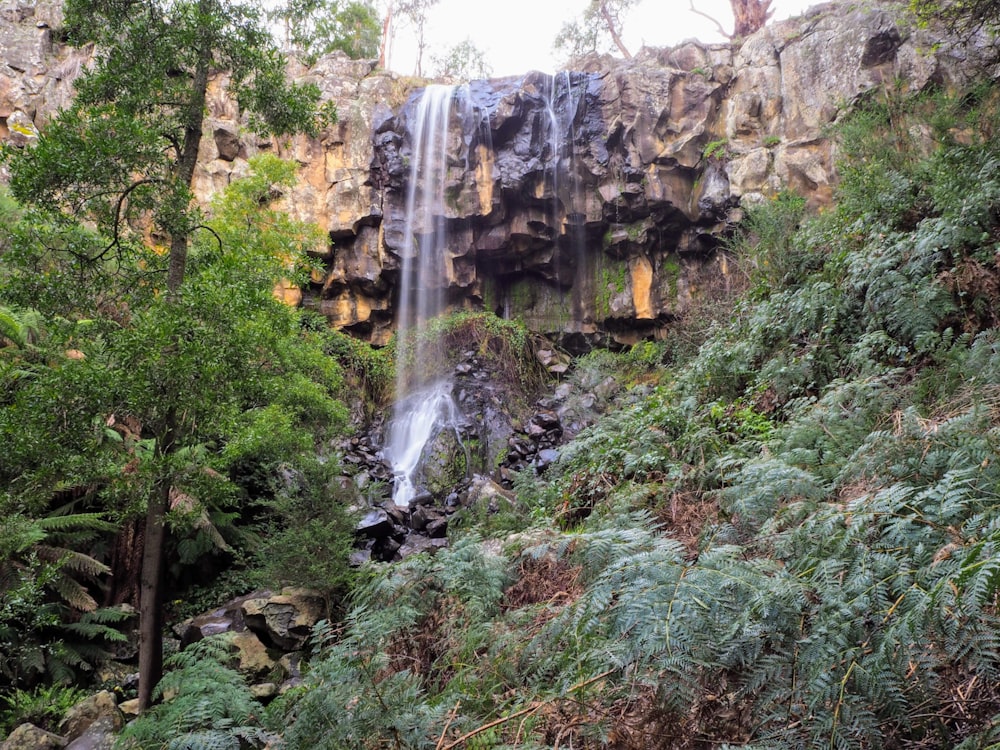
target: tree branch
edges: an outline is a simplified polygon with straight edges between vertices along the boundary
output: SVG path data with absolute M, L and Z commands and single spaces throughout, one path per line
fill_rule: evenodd
M 694 0 L 690 0 L 689 10 L 693 13 L 707 19 L 715 25 L 720 34 L 728 39 L 732 39 L 733 35 L 727 32 L 718 20 L 712 16 L 702 11 L 695 8 Z
M 216 231 L 209 226 L 204 224 L 199 224 L 192 227 L 192 231 L 200 229 L 208 232 L 215 237 L 216 241 L 217 241 L 220 254 L 224 251 L 224 244 L 222 238 Z
M 608 10 L 603 0 L 599 4 L 600 13 L 606 24 L 613 41 L 626 59 L 631 59 L 632 55 L 623 42 L 619 34 L 614 20 Z

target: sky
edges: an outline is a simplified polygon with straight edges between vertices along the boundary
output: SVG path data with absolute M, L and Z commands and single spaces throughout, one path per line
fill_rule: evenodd
M 553 72 L 559 67 L 560 57 L 552 49 L 553 41 L 564 22 L 578 16 L 586 6 L 588 0 L 501 0 L 487 4 L 481 0 L 441 0 L 428 14 L 427 37 L 428 47 L 424 55 L 424 74 L 433 72 L 432 56 L 443 57 L 449 47 L 469 38 L 486 55 L 494 77 L 522 74 L 531 70 Z M 724 41 L 714 24 L 689 10 L 689 0 L 640 0 L 625 21 L 625 43 L 633 53 L 643 46 L 671 46 L 686 39 L 697 38 L 706 42 Z M 404 75 L 415 74 L 416 47 L 411 29 L 399 28 L 388 66 Z M 773 21 L 800 14 L 821 0 L 772 0 Z M 728 0 L 695 0 L 696 7 L 713 16 L 728 30 L 732 28 L 732 16 Z

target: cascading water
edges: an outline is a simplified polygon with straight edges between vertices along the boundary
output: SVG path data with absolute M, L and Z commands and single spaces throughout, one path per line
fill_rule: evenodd
M 418 327 L 445 310 L 445 293 L 449 278 L 445 213 L 445 191 L 448 163 L 449 129 L 452 111 L 456 101 L 467 102 L 455 86 L 431 85 L 426 88 L 416 109 L 406 207 L 405 236 L 401 262 L 397 327 L 397 370 L 396 399 L 387 442 L 383 454 L 394 474 L 393 500 L 398 506 L 406 507 L 417 493 L 416 478 L 425 448 L 443 428 L 455 428 L 460 418 L 459 411 L 451 396 L 452 384 L 447 378 L 433 380 L 433 374 L 441 362 L 440 346 L 432 340 L 418 339 Z
M 548 122 L 548 157 L 546 161 L 546 178 L 551 186 L 553 223 L 557 226 L 562 225 L 563 245 L 569 252 L 570 262 L 579 274 L 583 266 L 583 256 L 585 252 L 585 218 L 582 213 L 583 209 L 582 185 L 576 161 L 576 141 L 575 122 L 581 102 L 581 94 L 570 72 L 563 71 L 549 77 L 545 93 L 545 111 Z M 577 289 L 579 279 L 573 278 L 573 287 Z

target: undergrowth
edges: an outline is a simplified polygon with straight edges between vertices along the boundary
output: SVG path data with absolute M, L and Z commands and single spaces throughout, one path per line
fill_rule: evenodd
M 566 447 L 541 477 L 520 478 L 515 489 L 534 522 L 528 530 L 499 540 L 467 532 L 439 554 L 367 571 L 344 623 L 319 629 L 313 668 L 302 686 L 270 706 L 269 720 L 288 748 L 721 748 L 980 748 L 1000 743 L 1000 619 L 997 600 L 1000 584 L 1000 339 L 995 312 L 1000 301 L 1000 143 L 995 134 L 996 110 L 992 92 L 979 91 L 960 100 L 874 101 L 842 127 L 843 177 L 837 207 L 810 218 L 799 200 L 787 194 L 754 209 L 731 249 L 745 271 L 749 289 L 691 357 L 677 360 L 666 345 L 643 346 L 621 362 L 622 386 L 604 415 Z M 456 347 L 491 350 L 490 321 L 468 317 L 451 328 Z M 608 363 L 596 356 L 583 365 L 603 377 Z M 521 340 L 504 332 L 503 347 Z
M 460 311 L 439 316 L 429 321 L 411 334 L 415 338 L 401 348 L 395 339 L 390 348 L 402 357 L 418 358 L 423 368 L 434 372 L 420 371 L 419 376 L 426 381 L 449 374 L 455 365 L 471 356 L 480 358 L 498 384 L 507 384 L 512 392 L 529 393 L 538 389 L 547 374 L 535 355 L 535 342 L 533 336 L 522 323 L 498 317 L 490 312 Z M 398 362 L 397 367 L 406 371 L 412 370 L 412 363 Z M 427 358 L 427 351 L 433 351 L 437 356 L 431 360 Z

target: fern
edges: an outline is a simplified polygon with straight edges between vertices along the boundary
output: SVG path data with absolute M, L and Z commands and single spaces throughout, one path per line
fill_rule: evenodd
M 169 670 L 156 688 L 156 695 L 164 701 L 128 725 L 116 743 L 116 747 L 140 750 L 181 749 L 192 750 L 264 747 L 276 737 L 260 725 L 265 710 L 252 696 L 250 690 L 239 673 L 230 666 L 232 651 L 228 637 L 223 635 L 207 638 L 168 658 L 164 664 Z

